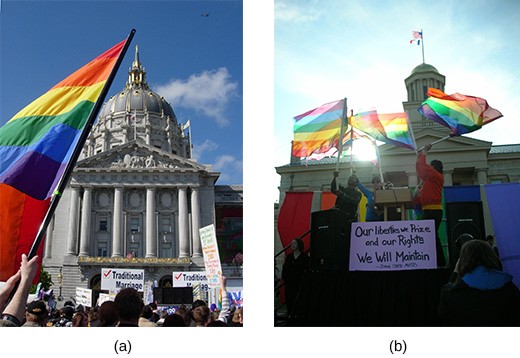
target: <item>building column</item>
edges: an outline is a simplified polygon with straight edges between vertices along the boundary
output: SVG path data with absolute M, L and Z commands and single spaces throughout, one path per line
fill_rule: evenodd
M 408 182 L 408 186 L 409 188 L 413 188 L 417 187 L 418 183 L 418 177 L 416 173 L 415 172 L 411 172 L 409 173 L 405 173 L 407 174 Z
M 155 187 L 147 187 L 146 190 L 146 253 L 145 257 L 157 257 L 157 248 L 156 225 L 156 218 L 155 209 L 156 205 L 155 200 Z
M 179 225 L 179 258 L 190 257 L 189 227 L 188 209 L 187 196 L 187 187 L 179 187 L 178 192 L 178 197 Z
M 111 257 L 122 257 L 122 229 L 123 207 L 123 187 L 115 187 L 114 198 L 113 224 L 112 250 L 112 254 Z
M 487 169 L 479 168 L 481 169 L 477 169 L 477 180 L 479 185 L 483 185 L 488 184 Z
M 71 200 L 69 212 L 70 213 L 69 220 L 68 232 L 67 251 L 67 255 L 77 255 L 78 228 L 79 204 L 79 187 L 71 187 Z
M 81 219 L 80 242 L 80 251 L 79 256 L 89 256 L 90 239 L 91 217 L 91 203 L 92 187 L 89 186 L 84 188 Z
M 453 174 L 453 170 L 445 170 L 443 171 L 444 179 L 444 186 L 452 186 L 453 184 L 453 180 L 452 176 Z
M 45 249 L 44 258 L 51 258 L 52 256 L 52 248 L 53 234 L 54 228 L 55 216 L 53 215 L 52 219 L 49 224 L 46 231 L 45 245 Z
M 193 257 L 202 257 L 202 249 L 199 232 L 200 226 L 200 206 L 199 191 L 199 187 L 192 187 L 191 201 L 192 217 L 192 237 Z

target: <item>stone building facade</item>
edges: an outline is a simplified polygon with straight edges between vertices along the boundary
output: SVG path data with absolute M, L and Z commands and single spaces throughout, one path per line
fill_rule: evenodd
M 434 145 L 427 155 L 427 160 L 437 159 L 443 161 L 445 186 L 476 185 L 516 182 L 520 182 L 520 144 L 494 146 L 491 142 L 460 136 L 446 139 Z M 429 86 L 445 91 L 445 78 L 434 66 L 423 63 L 414 68 L 405 81 L 407 92 L 407 100 L 403 102 L 403 108 L 407 115 L 412 128 L 418 148 L 448 136 L 450 132 L 448 128 L 442 126 L 422 116 L 417 109 L 427 97 L 426 92 Z M 289 164 L 277 167 L 276 171 L 280 176 L 280 194 L 278 207 L 282 206 L 286 191 L 330 191 L 330 185 L 336 166 L 337 158 L 325 158 L 319 161 L 306 162 L 292 156 Z M 418 181 L 415 166 L 416 152 L 384 143 L 379 148 L 381 166 L 386 179 L 393 183 L 395 187 L 417 187 Z M 365 186 L 370 187 L 371 177 L 379 175 L 379 170 L 370 161 L 359 161 L 354 158 L 354 164 L 357 175 Z M 351 165 L 350 158 L 342 158 L 339 165 L 339 181 L 344 184 L 350 174 Z M 489 212 L 484 208 L 486 234 L 494 234 Z M 275 251 L 282 249 L 275 231 Z
M 146 80 L 146 72 L 139 59 L 139 52 L 136 46 L 135 59 L 129 72 L 128 81 L 122 91 L 109 99 L 104 105 L 73 172 L 69 186 L 64 192 L 51 224 L 48 228 L 43 265 L 53 278 L 55 292 L 61 291 L 62 298 L 75 297 L 75 287 L 92 288 L 96 298 L 101 290 L 101 268 L 105 267 L 145 269 L 145 281 L 155 281 L 161 287 L 172 286 L 172 271 L 204 271 L 204 264 L 199 229 L 215 223 L 215 189 L 220 173 L 213 171 L 210 165 L 199 164 L 191 158 L 192 144 L 187 130 L 188 124 L 179 123 L 171 106 L 164 98 L 150 89 Z M 241 272 L 234 272 L 230 277 L 241 281 Z M 235 187 L 241 205 L 241 187 Z

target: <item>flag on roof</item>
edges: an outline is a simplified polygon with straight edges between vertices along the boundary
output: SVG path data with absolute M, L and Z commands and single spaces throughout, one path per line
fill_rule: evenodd
M 127 40 L 124 40 L 99 56 L 60 82 L 19 112 L 0 129 L 0 280 L 6 280 L 18 270 L 21 260 L 21 255 L 28 253 L 49 208 L 51 197 L 63 174 L 90 114 Z M 44 245 L 40 245 L 38 254 L 41 261 L 41 254 Z
M 370 110 L 372 111 L 361 112 L 353 116 L 349 117 L 349 124 L 354 127 L 364 132 L 375 139 L 386 143 L 413 150 L 417 149 L 410 132 L 406 112 L 399 113 L 378 114 L 376 110 Z
M 417 110 L 424 116 L 444 126 L 450 128 L 453 136 L 458 136 L 478 130 L 484 125 L 489 123 L 503 116 L 499 111 L 489 106 L 485 99 L 478 97 L 470 96 L 457 93 L 448 95 L 438 89 L 433 88 L 429 88 L 427 92 L 428 97 Z
M 333 148 L 338 148 L 343 114 L 346 99 L 328 103 L 321 106 L 294 117 L 295 122 L 293 127 L 294 139 L 292 149 L 292 155 L 299 158 L 308 157 L 313 153 L 317 154 L 329 152 Z
M 418 46 L 419 44 L 420 46 L 420 42 L 422 38 L 422 32 L 418 31 L 413 31 L 412 35 L 413 37 L 411 41 L 410 39 L 410 44 L 411 44 L 416 41 Z

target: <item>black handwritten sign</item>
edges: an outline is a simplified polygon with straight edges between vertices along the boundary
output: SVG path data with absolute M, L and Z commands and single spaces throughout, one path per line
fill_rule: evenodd
M 350 271 L 375 271 L 398 270 L 429 269 L 436 268 L 435 227 L 433 220 L 420 220 L 418 221 L 361 222 L 352 224 L 350 254 Z

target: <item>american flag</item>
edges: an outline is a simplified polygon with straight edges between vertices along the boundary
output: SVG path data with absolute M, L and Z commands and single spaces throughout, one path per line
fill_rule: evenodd
M 414 43 L 416 40 L 417 44 L 417 45 L 421 45 L 420 44 L 422 37 L 422 32 L 417 31 L 413 31 L 413 38 L 414 39 L 410 40 L 410 44 Z

